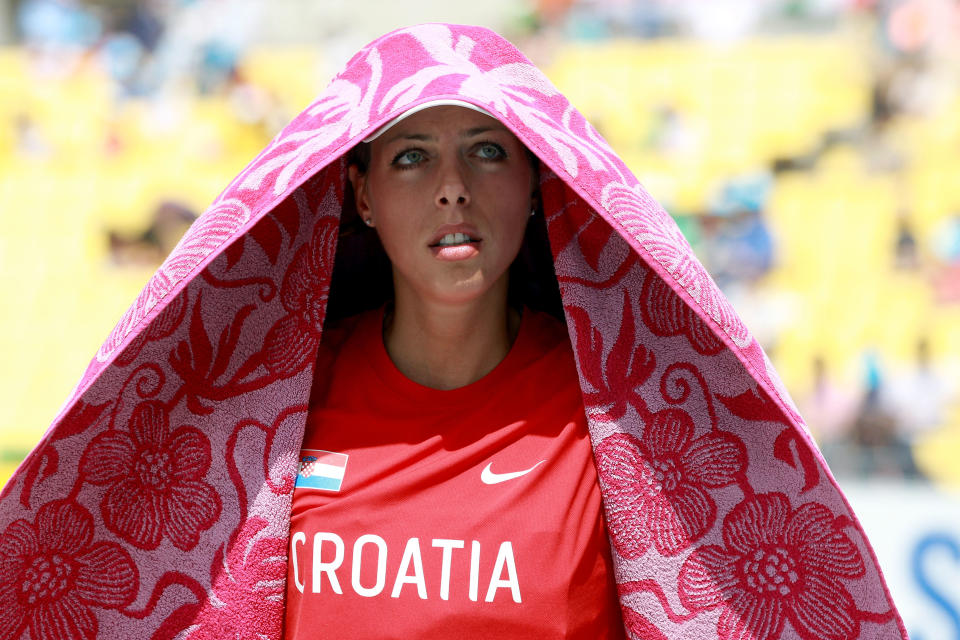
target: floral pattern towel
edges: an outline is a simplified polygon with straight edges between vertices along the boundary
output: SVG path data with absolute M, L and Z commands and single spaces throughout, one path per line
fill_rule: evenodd
M 338 239 L 347 150 L 400 112 L 429 99 L 456 98 L 481 106 L 508 126 L 542 161 L 541 193 L 568 329 L 574 346 L 615 561 L 624 622 L 630 637 L 746 640 L 906 638 L 870 545 L 759 345 L 701 266 L 668 214 L 646 191 L 591 125 L 523 55 L 496 34 L 476 27 L 428 24 L 392 32 L 359 51 L 319 97 L 241 172 L 192 227 L 109 335 L 55 422 L 6 487 L 0 501 L 0 637 L 40 640 L 110 638 L 281 638 L 289 508 Z

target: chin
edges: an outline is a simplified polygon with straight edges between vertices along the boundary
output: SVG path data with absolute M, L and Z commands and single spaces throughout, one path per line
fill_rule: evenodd
M 398 282 L 395 270 L 395 289 L 398 295 L 402 290 L 415 301 L 447 305 L 464 305 L 471 304 L 483 299 L 493 302 L 500 296 L 506 299 L 508 288 L 508 273 L 506 269 L 495 278 L 491 278 L 489 273 L 475 266 L 471 269 L 465 268 L 454 271 L 423 273 L 417 274 L 421 277 L 405 277 L 401 274 Z
M 465 279 L 461 279 L 454 282 L 449 281 L 436 283 L 429 294 L 434 300 L 452 305 L 473 303 L 485 298 L 492 299 L 499 294 L 498 281 L 488 279 L 478 272 Z M 502 286 L 502 295 L 506 298 L 507 288 Z
M 462 286 L 453 288 L 447 287 L 433 292 L 433 297 L 436 301 L 451 305 L 466 305 L 477 301 L 489 294 L 491 287 Z

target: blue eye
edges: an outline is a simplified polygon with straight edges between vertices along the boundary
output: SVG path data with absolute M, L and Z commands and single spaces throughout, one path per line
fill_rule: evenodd
M 484 142 L 477 145 L 476 152 L 479 157 L 484 160 L 497 160 L 506 158 L 507 154 L 501 145 L 491 142 Z
M 425 158 L 425 154 L 420 149 L 406 149 L 397 154 L 394 158 L 391 164 L 404 168 L 411 167 L 422 162 Z

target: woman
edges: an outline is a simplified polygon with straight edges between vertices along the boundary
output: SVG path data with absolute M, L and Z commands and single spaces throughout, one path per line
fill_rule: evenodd
M 285 620 L 287 638 L 307 637 L 319 618 L 357 638 L 444 636 L 487 638 L 494 629 L 499 637 L 611 638 L 623 635 L 597 481 L 570 343 L 561 321 L 521 305 L 536 302 L 515 291 L 515 307 L 508 305 L 508 288 L 529 281 L 529 275 L 511 270 L 529 227 L 531 242 L 544 222 L 535 216 L 538 202 L 537 167 L 524 146 L 504 124 L 467 102 L 420 109 L 376 132 L 371 142 L 354 153 L 347 171 L 357 213 L 390 258 L 392 293 L 386 305 L 349 320 L 349 329 L 335 331 L 328 320 L 324 349 L 334 340 L 326 375 L 318 373 L 302 449 L 303 469 L 294 492 Z
M 456 394 L 513 369 L 514 348 L 546 342 L 536 353 L 563 353 L 564 334 L 535 310 L 562 307 L 580 388 L 548 396 L 540 374 L 519 409 L 522 414 L 582 399 L 610 546 L 567 543 L 571 531 L 595 541 L 599 510 L 571 479 L 554 493 L 577 510 L 547 542 L 556 574 L 582 590 L 570 594 L 563 618 L 575 621 L 586 601 L 600 638 L 613 614 L 603 601 L 610 558 L 625 631 L 634 638 L 906 638 L 865 537 L 762 352 L 703 270 L 670 219 L 562 95 L 510 44 L 483 28 L 424 24 L 386 35 L 359 52 L 320 97 L 238 176 L 182 240 L 97 355 L 62 414 L 5 490 L 0 511 L 0 635 L 40 637 L 279 638 L 297 597 L 312 621 L 309 630 L 296 621 L 296 636 L 354 636 L 347 599 L 376 598 L 380 606 L 362 610 L 357 632 L 382 611 L 379 635 L 401 634 L 423 616 L 496 607 L 512 637 L 565 637 L 542 628 L 560 617 L 551 603 L 534 618 L 510 618 L 510 608 L 551 598 L 514 551 L 540 533 L 526 529 L 483 537 L 491 517 L 463 529 L 460 522 L 491 508 L 487 488 L 505 487 L 502 513 L 535 522 L 541 502 L 510 502 L 537 487 L 539 474 L 563 483 L 552 460 L 499 467 L 499 458 L 470 457 L 463 468 L 480 470 L 482 488 L 416 506 L 437 525 L 392 530 L 376 509 L 349 510 L 354 481 L 381 491 L 385 510 L 397 508 L 390 491 L 421 470 L 360 464 L 369 433 L 381 438 L 369 447 L 389 452 L 384 432 L 407 445 L 430 441 L 432 433 L 354 428 L 334 415 L 342 400 L 383 412 L 380 394 L 398 390 L 340 373 L 368 359 L 405 389 Z M 582 451 L 564 419 L 547 438 L 560 456 Z M 547 231 L 556 286 L 538 261 L 537 230 Z M 515 270 L 530 269 L 533 277 L 504 278 L 524 226 L 526 240 Z M 440 635 L 474 629 L 467 615 L 452 614 Z M 380 235 L 349 233 L 354 212 Z M 371 138 L 367 167 L 359 146 L 350 165 L 344 155 Z M 314 509 L 336 526 L 297 520 Z M 378 236 L 394 268 L 375 261 Z M 444 100 L 457 103 L 410 114 L 412 108 Z M 455 439 L 445 445 L 452 456 L 471 447 Z M 525 168 L 520 142 L 539 160 Z M 311 610 L 307 595 L 327 599 Z

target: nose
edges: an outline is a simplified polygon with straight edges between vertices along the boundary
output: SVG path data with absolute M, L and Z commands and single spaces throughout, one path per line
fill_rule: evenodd
M 449 162 L 442 168 L 435 198 L 435 202 L 438 207 L 445 208 L 454 203 L 461 206 L 467 206 L 470 202 L 470 193 L 463 175 L 463 169 L 458 162 Z

